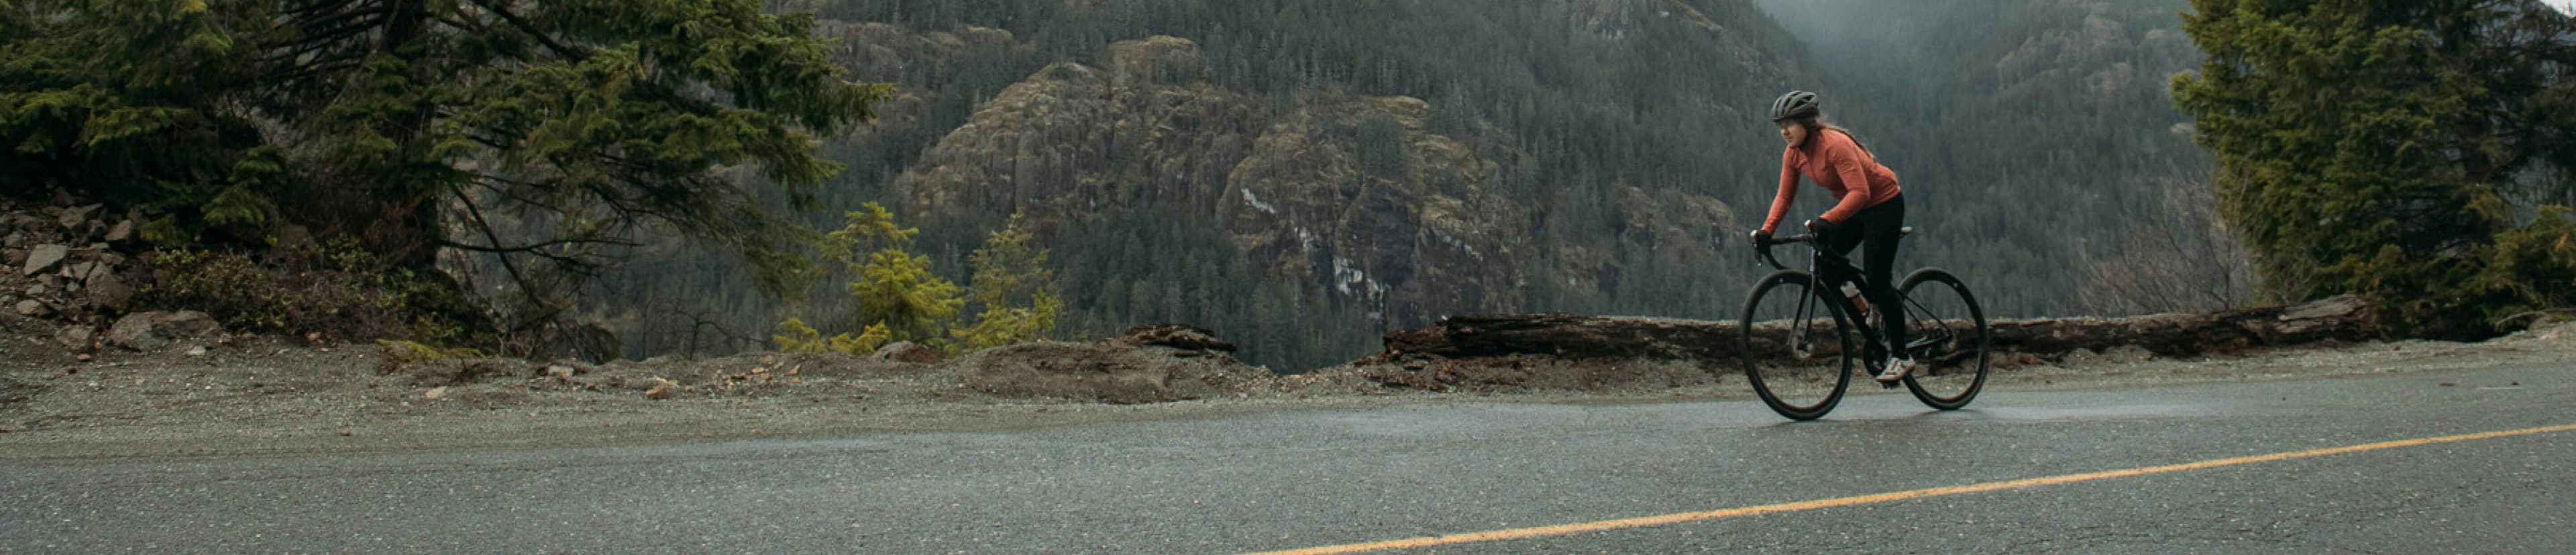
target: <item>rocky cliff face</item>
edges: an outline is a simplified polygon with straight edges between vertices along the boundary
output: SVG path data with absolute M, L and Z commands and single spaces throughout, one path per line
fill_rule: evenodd
M 1197 48 L 1186 40 L 1163 37 L 1122 43 L 1112 47 L 1111 69 L 1064 62 L 1053 64 L 990 99 L 965 124 L 937 142 L 913 168 L 895 181 L 894 187 L 922 209 L 937 211 L 985 211 L 1004 214 L 1022 210 L 1050 214 L 1133 208 L 1146 201 L 1192 199 L 1192 190 L 1206 183 L 1221 183 L 1234 164 L 1247 154 L 1262 119 L 1254 98 L 1208 85 L 1155 79 L 1156 72 L 1189 73 Z
M 1456 139 L 1427 132 L 1431 108 L 1421 100 L 1324 94 L 1274 123 L 1255 143 L 1252 155 L 1236 166 L 1221 193 L 1216 213 L 1235 243 L 1289 275 L 1300 276 L 1378 309 L 1380 321 L 1402 321 L 1443 312 L 1497 310 L 1519 306 L 1527 272 L 1532 207 L 1515 203 L 1483 182 L 1496 165 Z M 1399 130 L 1393 145 L 1406 163 L 1373 170 L 1363 165 L 1358 127 L 1374 120 Z
M 1260 98 L 1205 83 L 1194 42 L 1170 36 L 1112 44 L 1102 68 L 1065 62 L 1050 66 L 993 98 L 965 125 L 943 139 L 893 186 L 923 211 L 1028 212 L 1044 221 L 1062 222 L 1158 204 L 1214 216 L 1222 234 L 1247 254 L 1293 276 L 1381 308 L 1381 318 L 1455 310 L 1494 310 L 1517 306 L 1522 269 L 1514 265 L 1527 234 L 1528 210 L 1481 187 L 1494 164 L 1458 140 L 1426 131 L 1431 107 L 1417 99 L 1355 96 L 1341 91 L 1316 91 L 1275 115 Z M 1404 166 L 1399 172 L 1364 172 L 1354 139 L 1359 125 L 1376 118 L 1396 123 Z
M 1580 287 L 1612 287 L 1620 272 L 1607 253 L 1572 253 L 1559 265 L 1538 264 L 1533 229 L 1546 208 L 1498 189 L 1490 178 L 1525 154 L 1506 146 L 1439 134 L 1430 129 L 1435 107 L 1418 98 L 1361 96 L 1336 88 L 1307 91 L 1284 104 L 1205 82 L 1196 44 L 1180 37 L 1155 37 L 1113 44 L 1100 67 L 1070 63 L 1053 64 L 984 104 L 967 123 L 942 139 L 892 186 L 918 213 L 1027 211 L 1041 221 L 1064 222 L 1152 205 L 1181 206 L 1192 213 L 1213 215 L 1219 232 L 1249 256 L 1279 273 L 1370 307 L 1373 318 L 1388 326 L 1421 325 L 1443 314 L 1519 310 L 1531 279 L 1555 279 Z M 1623 186 L 1614 196 L 1628 232 L 1648 244 L 1688 244 L 1731 216 L 1727 205 L 1706 197 Z M 1361 140 L 1372 124 L 1393 140 Z

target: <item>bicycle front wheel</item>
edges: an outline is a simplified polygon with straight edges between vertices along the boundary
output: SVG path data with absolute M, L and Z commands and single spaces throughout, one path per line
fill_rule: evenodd
M 1906 347 L 1909 356 L 1922 365 L 1903 380 L 1910 392 L 1924 404 L 1940 410 L 1954 410 L 1966 406 L 1980 391 L 1988 374 L 1991 337 L 1987 323 L 1975 298 L 1958 278 L 1940 269 L 1924 269 L 1911 274 L 1901 283 L 1900 294 L 1904 300 L 1911 338 Z
M 1795 420 L 1813 420 L 1826 414 L 1839 402 L 1849 382 L 1854 350 L 1853 329 L 1818 296 L 1812 275 L 1792 271 L 1773 274 L 1758 284 L 1750 293 L 1739 329 L 1739 351 L 1748 381 L 1765 404 L 1780 415 Z

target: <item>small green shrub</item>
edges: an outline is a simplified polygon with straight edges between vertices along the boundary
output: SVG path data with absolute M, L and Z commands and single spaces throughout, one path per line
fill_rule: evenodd
M 160 249 L 145 257 L 154 278 L 138 290 L 139 306 L 204 311 L 237 330 L 295 335 L 318 333 L 342 340 L 390 339 L 429 345 L 483 346 L 493 343 L 485 326 L 470 325 L 476 314 L 444 275 L 393 266 L 361 248 L 354 238 L 336 237 L 315 244 L 275 250 L 264 256 L 237 251 L 177 247 Z
M 376 342 L 390 348 L 406 362 L 425 362 L 443 360 L 471 358 L 482 358 L 486 355 L 481 350 L 461 347 L 451 348 L 441 348 L 413 341 L 380 339 Z

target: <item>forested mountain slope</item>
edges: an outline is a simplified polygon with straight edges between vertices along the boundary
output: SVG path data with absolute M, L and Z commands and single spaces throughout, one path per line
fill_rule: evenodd
M 2165 180 L 2206 170 L 2162 93 L 2164 77 L 2198 59 L 2172 29 L 2179 2 L 2068 2 L 2035 0 L 1879 5 L 1864 19 L 1852 6 L 1682 0 L 1095 0 L 808 0 L 773 2 L 772 9 L 818 11 L 854 78 L 901 85 L 876 125 L 826 144 L 826 155 L 851 166 L 823 191 L 835 209 L 882 201 L 925 232 L 921 247 L 957 276 L 967 251 L 1016 210 L 1038 224 L 1067 302 L 1065 334 L 1096 335 L 1148 320 L 1195 323 L 1243 345 L 1245 359 L 1290 371 L 1337 363 L 1375 349 L 1379 333 L 1458 313 L 1531 311 L 1717 317 L 1730 313 L 1757 270 L 1740 238 L 1768 205 L 1781 147 L 1761 112 L 1778 92 L 1800 87 L 1829 93 L 1829 114 L 1854 129 L 1904 177 L 1920 234 L 1903 262 L 1947 266 L 1979 279 L 1999 315 L 2071 314 L 2084 256 L 2124 234 L 2132 205 L 2152 200 Z M 795 306 L 705 292 L 737 289 L 724 263 L 675 246 L 637 265 L 602 298 L 653 298 L 664 315 L 600 304 L 637 352 L 672 352 L 728 333 L 747 348 L 787 314 L 825 322 L 850 308 L 829 294 Z M 1808 194 L 1793 219 L 1822 211 L 1823 194 Z M 836 226 L 837 212 L 813 216 L 817 226 Z

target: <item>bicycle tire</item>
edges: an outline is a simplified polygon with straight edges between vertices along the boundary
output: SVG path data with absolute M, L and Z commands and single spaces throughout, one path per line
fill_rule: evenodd
M 1738 350 L 1747 380 L 1765 404 L 1783 417 L 1801 421 L 1818 419 L 1838 405 L 1849 385 L 1855 349 L 1849 319 L 1816 293 L 1813 276 L 1799 271 L 1783 271 L 1764 278 L 1748 295 L 1739 328 Z M 1811 336 L 1825 321 L 1831 321 L 1831 343 L 1818 342 Z M 1833 361 L 1823 360 L 1825 348 L 1831 348 Z M 1794 308 L 1782 308 L 1783 301 Z
M 1914 338 L 1908 342 L 1907 350 L 1922 366 L 1902 380 L 1911 394 L 1926 405 L 1939 410 L 1956 410 L 1967 406 L 1980 393 L 1990 371 L 1992 338 L 1990 328 L 1975 297 L 1957 276 L 1936 268 L 1925 268 L 1909 275 L 1898 289 L 1910 324 L 1915 327 Z M 1935 286 L 1918 294 L 1918 287 Z

